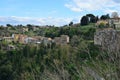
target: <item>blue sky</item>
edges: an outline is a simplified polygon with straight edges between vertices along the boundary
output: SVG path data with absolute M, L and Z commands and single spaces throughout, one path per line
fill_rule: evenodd
M 8 23 L 11 24 L 28 24 L 45 25 L 56 25 L 58 26 L 67 24 L 71 21 L 75 22 L 73 23 L 78 23 L 81 17 L 82 16 L 88 13 L 92 13 L 96 15 L 100 15 L 109 13 L 110 14 L 115 11 L 119 13 L 120 9 L 120 0 L 94 0 L 96 1 L 90 0 L 1 0 L 0 3 L 0 25 L 3 25 Z

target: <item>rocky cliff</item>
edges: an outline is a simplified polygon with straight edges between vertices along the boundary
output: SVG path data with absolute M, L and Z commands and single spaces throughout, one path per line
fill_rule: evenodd
M 112 29 L 103 29 L 105 30 L 100 30 L 95 33 L 94 38 L 94 43 L 95 45 L 99 45 L 103 48 L 101 49 L 104 49 L 110 52 L 120 52 L 120 31 L 119 31 Z

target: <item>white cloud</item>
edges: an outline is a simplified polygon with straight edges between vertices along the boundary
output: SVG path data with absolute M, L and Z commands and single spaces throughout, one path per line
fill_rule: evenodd
M 82 10 L 79 8 L 72 6 L 74 5 L 69 4 L 65 4 L 65 6 L 69 8 L 73 11 L 77 12 L 81 12 Z
M 7 17 L 0 16 L 0 24 L 2 25 L 9 24 L 7 23 L 15 25 L 20 24 L 25 24 L 23 25 L 29 24 L 42 25 L 52 25 L 61 26 L 67 24 L 71 21 L 73 21 L 73 18 L 55 18 L 51 17 L 45 18 L 41 18 L 27 17 L 19 17 L 15 16 Z
M 106 9 L 105 12 L 106 13 L 110 13 L 111 14 L 113 12 L 117 12 L 117 10 L 110 9 Z
M 119 6 L 120 8 L 120 3 L 117 2 L 119 1 L 111 0 L 93 0 L 95 1 L 91 0 L 73 0 L 69 1 L 69 2 L 65 4 L 65 6 L 73 11 L 77 12 L 86 11 L 98 11 L 96 10 L 104 11 L 104 13 L 106 9 L 108 9 L 111 10 L 109 9 L 113 10 L 114 9 L 118 11 L 119 9 L 120 11 Z

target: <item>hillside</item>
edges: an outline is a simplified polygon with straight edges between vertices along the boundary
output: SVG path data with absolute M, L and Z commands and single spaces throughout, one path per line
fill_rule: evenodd
M 38 34 L 37 33 L 42 30 L 42 33 L 44 33 L 44 36 L 54 38 L 64 34 L 70 36 L 70 43 L 68 44 L 60 45 L 52 43 L 47 45 L 43 44 L 26 44 L 26 45 L 19 43 L 13 43 L 15 42 L 10 43 L 2 41 L 0 44 L 1 45 L 0 50 L 0 80 L 85 80 L 95 80 L 93 79 L 100 80 L 104 80 L 102 79 L 109 80 L 119 80 L 120 76 L 119 75 L 119 55 L 117 56 L 116 57 L 115 53 L 110 54 L 106 51 L 102 50 L 100 46 L 94 45 L 94 34 L 96 30 L 95 24 L 88 24 L 90 25 L 75 27 L 71 26 L 61 27 L 40 28 L 38 30 L 34 31 L 31 30 L 27 32 L 23 33 L 23 34 L 27 34 L 31 36 L 36 35 L 38 36 L 43 34 Z M 11 44 L 17 47 L 16 49 L 10 50 L 5 51 L 3 47 L 4 47 L 8 45 Z M 33 32 L 32 35 L 29 33 Z

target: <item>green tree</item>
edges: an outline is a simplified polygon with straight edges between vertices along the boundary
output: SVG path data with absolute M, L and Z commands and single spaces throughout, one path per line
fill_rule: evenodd
M 97 17 L 95 15 L 91 14 L 90 14 L 85 15 L 88 16 L 90 24 L 91 23 L 96 23 L 97 21 Z
M 72 26 L 73 24 L 72 20 L 69 24 L 69 26 Z
M 102 20 L 105 20 L 110 18 L 109 14 L 105 14 L 107 15 L 103 15 L 99 18 Z
M 118 18 L 119 16 L 117 12 L 113 12 L 111 16 L 113 18 Z
M 84 16 L 82 17 L 80 22 L 82 26 L 87 25 L 89 24 L 89 20 L 88 16 Z
M 7 27 L 12 27 L 12 25 L 10 24 L 6 24 Z

